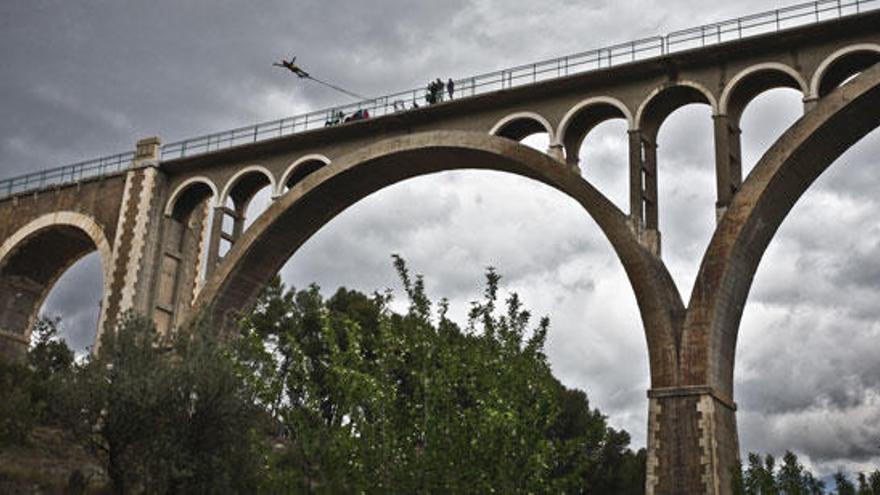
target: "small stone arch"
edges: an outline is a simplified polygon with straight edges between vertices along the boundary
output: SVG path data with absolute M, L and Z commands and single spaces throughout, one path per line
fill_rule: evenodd
M 320 154 L 308 154 L 294 161 L 285 171 L 281 179 L 277 183 L 275 192 L 275 196 L 278 197 L 285 193 L 284 188 L 288 187 L 288 183 L 295 175 L 303 165 L 312 162 L 320 163 L 324 166 L 329 165 L 332 161 L 327 157 Z M 306 174 L 310 173 L 314 170 L 308 170 Z
M 236 187 L 246 176 L 251 175 L 262 176 L 266 182 L 261 181 L 253 186 L 260 189 L 266 185 L 269 185 L 274 195 L 277 188 L 276 182 L 273 174 L 266 168 L 260 165 L 252 165 L 244 168 L 233 175 L 227 182 L 222 192 L 218 197 L 217 204 L 219 206 L 225 205 L 230 195 Z
M 767 90 L 778 87 L 786 87 L 799 90 L 805 99 L 810 92 L 808 83 L 800 73 L 788 65 L 775 62 L 768 62 L 751 66 L 737 73 L 725 86 L 720 97 L 718 111 L 719 115 L 733 115 L 738 118 L 749 102 L 761 93 Z
M 635 128 L 650 133 L 656 133 L 665 118 L 679 107 L 692 103 L 704 103 L 710 105 L 713 115 L 718 114 L 718 105 L 715 95 L 701 84 L 690 80 L 682 80 L 665 84 L 653 89 L 640 105 L 635 115 Z M 662 100 L 665 95 L 671 95 L 672 100 L 664 105 Z M 654 115 L 649 111 L 661 104 Z
M 185 191 L 196 184 L 202 184 L 208 187 L 211 191 L 215 204 L 219 196 L 218 189 L 214 183 L 206 177 L 202 176 L 197 176 L 188 179 L 176 187 L 169 197 L 164 210 L 164 215 L 171 217 L 177 202 Z
M 22 227 L 0 245 L 0 320 L 0 332 L 7 334 L 20 334 L 21 341 L 26 347 L 29 334 L 39 310 L 57 280 L 77 261 L 91 252 L 98 252 L 101 261 L 103 281 L 103 293 L 96 345 L 99 341 L 105 318 L 105 312 L 111 295 L 113 264 L 112 249 L 103 229 L 93 218 L 78 212 L 62 211 L 40 216 Z M 10 264 L 15 262 L 20 248 L 31 242 L 40 242 L 39 236 L 51 236 L 55 234 L 73 239 L 73 251 L 68 253 L 58 253 L 53 257 L 44 259 L 40 266 L 42 273 L 33 275 L 38 279 L 21 280 L 30 286 L 22 290 L 28 294 L 23 306 L 4 299 L 21 296 L 13 290 L 14 278 L 20 278 L 25 274 L 5 273 Z M 53 249 L 57 248 L 51 238 L 46 238 L 44 244 Z M 19 311 L 16 318 L 16 307 Z
M 609 119 L 621 118 L 626 121 L 628 130 L 634 129 L 635 123 L 632 113 L 628 107 L 616 98 L 604 96 L 586 98 L 573 106 L 563 117 L 557 132 L 557 141 L 553 144 L 564 149 L 567 162 L 571 164 L 576 164 L 578 160 L 577 153 L 586 135 L 597 125 Z
M 828 88 L 823 87 L 823 82 L 826 82 L 828 73 L 834 64 L 860 53 L 865 54 L 875 62 L 880 58 L 880 45 L 872 43 L 861 43 L 842 48 L 834 52 L 822 61 L 812 76 L 810 84 L 809 97 L 812 99 L 817 99 L 827 94 Z M 865 64 L 865 60 L 857 60 L 858 71 L 871 65 L 871 63 Z M 836 85 L 847 78 L 839 75 L 835 79 Z
M 506 116 L 497 122 L 489 132 L 490 135 L 508 138 L 515 141 L 519 141 L 532 134 L 543 132 L 547 132 L 550 145 L 556 143 L 556 136 L 554 132 L 553 127 L 547 119 L 540 115 L 534 112 L 525 111 L 523 112 L 517 112 Z

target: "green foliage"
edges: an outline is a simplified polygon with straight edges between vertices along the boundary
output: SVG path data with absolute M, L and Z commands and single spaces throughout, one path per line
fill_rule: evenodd
M 27 440 L 29 434 L 35 425 L 39 410 L 34 401 L 31 391 L 35 380 L 34 374 L 26 365 L 0 360 L 0 444 L 24 444 Z
M 835 483 L 836 491 L 836 495 L 856 495 L 856 490 L 855 486 L 842 471 L 837 471 L 833 478 Z
M 813 474 L 801 464 L 794 453 L 787 451 L 783 457 L 783 462 L 777 471 L 774 457 L 768 455 L 763 460 L 758 454 L 750 453 L 748 457 L 748 467 L 743 471 L 740 465 L 733 472 L 732 490 L 733 495 L 766 495 L 770 494 L 789 495 L 825 495 L 825 482 L 815 478 Z M 834 475 L 835 495 L 880 495 L 880 470 L 876 470 L 871 474 L 857 473 L 858 489 L 844 472 L 839 471 Z
M 235 369 L 208 325 L 200 324 L 181 332 L 171 341 L 161 339 L 150 322 L 137 318 L 126 318 L 115 332 L 103 333 L 100 353 L 90 356 L 67 375 L 57 394 L 58 417 L 75 438 L 103 463 L 116 493 L 129 491 L 166 492 L 243 492 L 255 486 L 255 477 L 260 470 L 252 439 L 257 418 L 251 395 L 238 377 Z
M 278 426 L 278 439 L 272 463 L 269 491 L 337 493 L 488 492 L 643 493 L 645 453 L 628 451 L 629 435 L 609 428 L 601 413 L 590 409 L 585 393 L 566 389 L 552 376 L 544 350 L 549 321 L 545 318 L 532 327 L 531 317 L 515 294 L 499 303 L 499 275 L 489 269 L 483 299 L 471 305 L 468 323 L 464 330 L 447 318 L 447 302 L 434 305 L 425 294 L 423 277 L 411 275 L 400 257 L 393 260 L 410 304 L 405 315 L 389 310 L 390 294 L 367 295 L 342 289 L 325 301 L 316 286 L 303 291 L 286 290 L 277 278 L 264 292 L 252 314 L 242 320 L 242 337 L 237 344 L 238 366 Z
M 28 353 L 26 363 L 8 362 L 0 361 L 0 443 L 25 444 L 33 427 L 39 423 L 45 423 L 51 421 L 48 412 L 52 404 L 52 395 L 58 376 L 68 371 L 73 363 L 74 355 L 62 340 L 58 339 L 58 320 L 38 319 L 33 330 L 34 342 Z

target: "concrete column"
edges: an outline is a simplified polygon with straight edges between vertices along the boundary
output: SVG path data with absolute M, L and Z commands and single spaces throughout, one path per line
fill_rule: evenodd
M 209 241 L 207 265 L 206 270 L 206 276 L 210 275 L 221 259 L 220 252 L 220 248 L 223 231 L 223 224 L 226 211 L 226 206 L 218 206 L 213 209 L 213 216 Z
M 741 150 L 741 132 L 735 122 L 726 115 L 713 115 L 714 133 L 717 199 L 716 204 L 716 222 L 720 220 L 729 205 L 732 198 L 741 185 L 742 177 Z
M 650 495 L 683 494 L 700 494 L 723 495 L 730 494 L 732 473 L 739 460 L 739 454 L 734 403 L 714 392 L 711 387 L 701 386 L 658 388 L 649 391 L 648 443 L 646 493 Z
M 630 191 L 630 219 L 631 225 L 643 246 L 656 255 L 660 257 L 661 247 L 659 228 L 657 166 L 656 143 L 640 130 L 629 130 Z
M 643 199 L 644 191 L 643 173 L 642 172 L 643 162 L 641 140 L 641 134 L 639 130 L 628 130 L 630 182 L 630 216 L 631 220 L 639 230 L 644 226 L 644 203 Z

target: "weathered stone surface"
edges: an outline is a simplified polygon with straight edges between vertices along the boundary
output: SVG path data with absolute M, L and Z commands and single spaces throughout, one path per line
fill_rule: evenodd
M 201 311 L 227 326 L 253 303 L 259 291 L 303 243 L 341 211 L 370 194 L 399 181 L 439 171 L 466 168 L 505 171 L 541 181 L 577 201 L 597 223 L 619 256 L 636 295 L 649 352 L 648 494 L 729 493 L 730 469 L 739 457 L 732 382 L 738 324 L 758 262 L 782 220 L 803 192 L 845 149 L 880 124 L 880 64 L 880 11 L 840 20 L 567 77 L 406 112 L 171 161 L 160 161 L 158 138 L 139 141 L 133 167 L 125 173 L 0 199 L 0 358 L 20 358 L 28 342 L 33 318 L 55 281 L 72 263 L 90 252 L 100 252 L 105 286 L 99 332 L 111 328 L 126 310 L 147 314 L 166 333 Z M 718 225 L 701 266 L 689 303 L 686 307 L 662 261 L 657 184 L 664 165 L 657 160 L 656 135 L 667 115 L 692 101 L 709 105 L 713 112 Z M 741 177 L 739 121 L 745 106 L 762 91 L 785 86 L 803 92 L 806 114 L 772 146 L 745 181 Z M 612 117 L 626 120 L 629 134 L 630 190 L 629 212 L 622 212 L 579 174 L 578 151 L 588 132 Z M 256 192 L 269 184 L 275 202 L 248 230 L 243 229 L 243 213 Z M 549 153 L 539 153 L 514 141 L 536 131 L 550 134 Z M 223 218 L 231 218 L 232 231 L 223 231 Z M 862 74 L 838 88 L 842 81 L 857 73 Z

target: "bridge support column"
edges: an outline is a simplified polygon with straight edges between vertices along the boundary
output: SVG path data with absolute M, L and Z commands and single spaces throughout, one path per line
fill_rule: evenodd
M 206 270 L 206 276 L 211 274 L 223 257 L 220 253 L 221 244 L 223 240 L 227 241 L 230 245 L 234 245 L 244 231 L 245 213 L 246 205 L 237 204 L 234 210 L 223 205 L 215 207 L 213 211 L 213 216 L 209 242 L 208 259 Z M 227 217 L 232 218 L 233 222 L 233 233 L 228 233 L 224 231 L 224 222 Z
M 734 194 L 740 187 L 742 180 L 741 149 L 741 132 L 737 124 L 728 115 L 713 115 L 716 173 L 717 198 L 716 205 L 716 224 L 726 211 Z
M 639 130 L 630 130 L 629 135 L 630 194 L 630 215 L 632 227 L 642 245 L 655 255 L 660 257 L 661 243 L 658 220 L 657 154 L 655 141 Z
M 152 290 L 157 273 L 155 262 L 159 247 L 158 243 L 162 214 L 162 191 L 164 178 L 158 168 L 161 142 L 159 138 L 153 137 L 138 141 L 134 162 L 126 177 L 125 191 L 120 209 L 117 231 L 112 248 L 113 254 L 111 270 L 112 277 L 109 292 L 106 296 L 98 332 L 113 328 L 121 315 L 131 312 L 147 316 L 152 314 L 151 302 Z
M 737 466 L 739 455 L 735 413 L 736 407 L 732 401 L 720 396 L 707 386 L 656 388 L 649 391 L 648 443 L 646 493 L 652 495 L 695 494 L 725 495 L 731 493 L 732 470 Z

